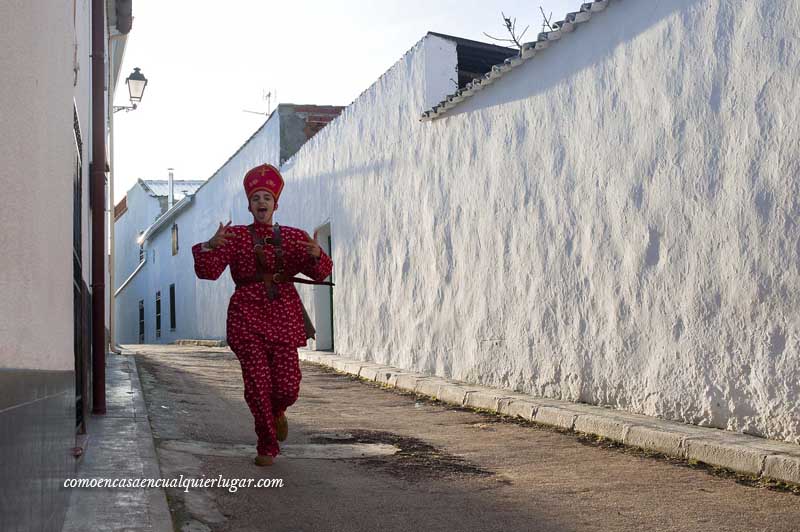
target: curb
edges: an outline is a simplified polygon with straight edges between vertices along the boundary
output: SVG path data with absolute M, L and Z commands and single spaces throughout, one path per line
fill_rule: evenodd
M 223 340 L 207 340 L 185 339 L 179 339 L 174 342 L 174 345 L 185 346 L 210 347 L 227 347 L 227 342 Z
M 141 421 L 136 423 L 136 435 L 142 460 L 142 473 L 145 478 L 163 478 L 150 422 L 150 416 L 148 412 L 140 379 L 138 365 L 134 356 L 130 356 L 131 376 L 132 391 L 134 392 L 134 401 L 137 414 L 141 414 Z M 165 488 L 147 490 L 149 522 L 154 532 L 173 532 L 174 526 Z
M 128 478 L 160 479 L 162 477 L 135 356 L 109 354 L 106 359 L 106 384 L 108 392 L 107 410 L 105 415 L 93 415 L 88 421 L 88 446 L 78 460 L 80 464 L 71 476 L 82 479 L 103 478 L 121 479 Z M 142 532 L 173 532 L 174 527 L 164 488 L 119 488 L 105 487 L 91 492 L 75 489 L 69 493 L 69 503 L 61 530 L 65 532 L 83 532 L 87 530 L 136 530 Z
M 601 437 L 629 446 L 657 452 L 682 459 L 695 461 L 766 479 L 800 485 L 800 445 L 761 438 L 723 430 L 679 423 L 602 407 L 542 398 L 502 389 L 476 385 L 344 357 L 327 352 L 299 350 L 300 360 L 325 366 L 360 378 L 429 397 L 458 406 L 482 409 L 540 424 Z

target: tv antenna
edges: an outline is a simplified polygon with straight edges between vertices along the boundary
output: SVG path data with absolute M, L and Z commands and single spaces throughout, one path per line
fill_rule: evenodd
M 261 100 L 267 103 L 267 112 L 262 112 L 244 109 L 243 108 L 243 112 L 245 112 L 267 116 L 271 113 L 271 106 L 273 97 L 277 102 L 277 90 L 275 89 L 268 90 L 263 88 Z

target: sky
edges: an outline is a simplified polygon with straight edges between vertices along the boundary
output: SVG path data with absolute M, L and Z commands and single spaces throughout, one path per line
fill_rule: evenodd
M 135 111 L 114 113 L 114 203 L 119 202 L 138 179 L 167 179 L 167 168 L 174 168 L 175 179 L 208 179 L 265 121 L 266 113 L 269 105 L 262 96 L 272 92 L 271 110 L 279 103 L 330 105 L 348 105 L 393 65 L 429 31 L 494 43 L 483 32 L 498 37 L 507 37 L 500 12 L 516 19 L 518 33 L 530 25 L 522 41 L 534 41 L 541 28 L 540 6 L 557 21 L 581 6 L 581 0 L 356 0 L 303 0 L 283 1 L 261 0 L 138 0 L 133 3 L 134 26 L 129 34 L 114 105 L 130 105 L 124 79 L 138 66 L 149 81 L 142 102 Z

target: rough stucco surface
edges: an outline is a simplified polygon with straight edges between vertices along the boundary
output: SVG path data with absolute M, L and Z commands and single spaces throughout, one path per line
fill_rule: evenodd
M 670 2 L 616 2 L 579 29 L 453 111 L 452 116 L 428 124 L 417 121 L 427 99 L 420 55 L 439 39 L 427 37 L 283 167 L 288 181 L 283 208 L 299 213 L 294 225 L 313 226 L 330 217 L 337 282 L 334 297 L 336 352 L 381 363 L 563 399 L 608 405 L 629 411 L 793 441 L 800 441 L 800 301 L 799 106 L 800 6 L 790 2 L 685 0 Z
M 4 228 L 0 241 L 3 252 L 0 280 L 0 367 L 59 370 L 73 369 L 72 216 L 72 181 L 75 153 L 73 130 L 73 47 L 76 31 L 72 21 L 72 6 L 65 3 L 41 3 L 3 2 L 0 6 L 0 39 L 2 46 L 0 65 L 5 80 L 0 85 L 0 117 L 4 130 L 13 133 L 4 137 L 0 147 L 0 184 L 3 199 L 0 220 Z M 42 40 L 41 35 L 48 35 L 47 42 Z M 34 204 L 47 207 L 31 208 Z
M 287 181 L 276 220 L 309 230 L 330 222 L 335 266 L 334 333 L 337 354 L 553 398 L 607 405 L 628 411 L 800 442 L 800 291 L 799 125 L 800 7 L 791 2 L 707 0 L 613 1 L 605 11 L 455 109 L 444 119 L 421 124 L 419 115 L 450 92 L 456 60 L 453 43 L 431 35 L 422 40 L 281 168 Z M 254 139 L 222 174 L 211 197 L 200 190 L 196 205 L 179 217 L 197 230 L 197 241 L 208 237 L 228 206 L 236 205 L 235 223 L 247 222 L 250 215 L 238 203 L 241 174 L 252 165 L 271 160 L 262 140 Z M 229 286 L 196 280 L 196 329 L 189 323 L 181 337 L 222 337 Z

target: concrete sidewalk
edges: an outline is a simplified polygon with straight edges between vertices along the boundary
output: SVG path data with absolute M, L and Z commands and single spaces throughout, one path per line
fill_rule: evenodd
M 88 437 L 84 453 L 78 466 L 77 478 L 106 478 L 117 479 L 162 478 L 154 446 L 152 433 L 134 357 L 109 353 L 106 358 L 107 415 L 103 416 L 91 416 L 88 426 Z M 163 488 L 71 488 L 70 503 L 62 532 L 108 531 L 173 532 L 172 520 Z
M 632 414 L 607 408 L 550 399 L 545 399 L 501 389 L 469 384 L 343 357 L 333 353 L 299 350 L 301 360 L 331 367 L 339 371 L 460 406 L 483 409 L 510 416 L 520 417 L 533 422 L 598 436 L 627 445 L 645 449 L 688 460 L 693 460 L 755 476 L 800 485 L 800 445 L 775 441 L 733 432 L 668 421 L 652 417 Z

